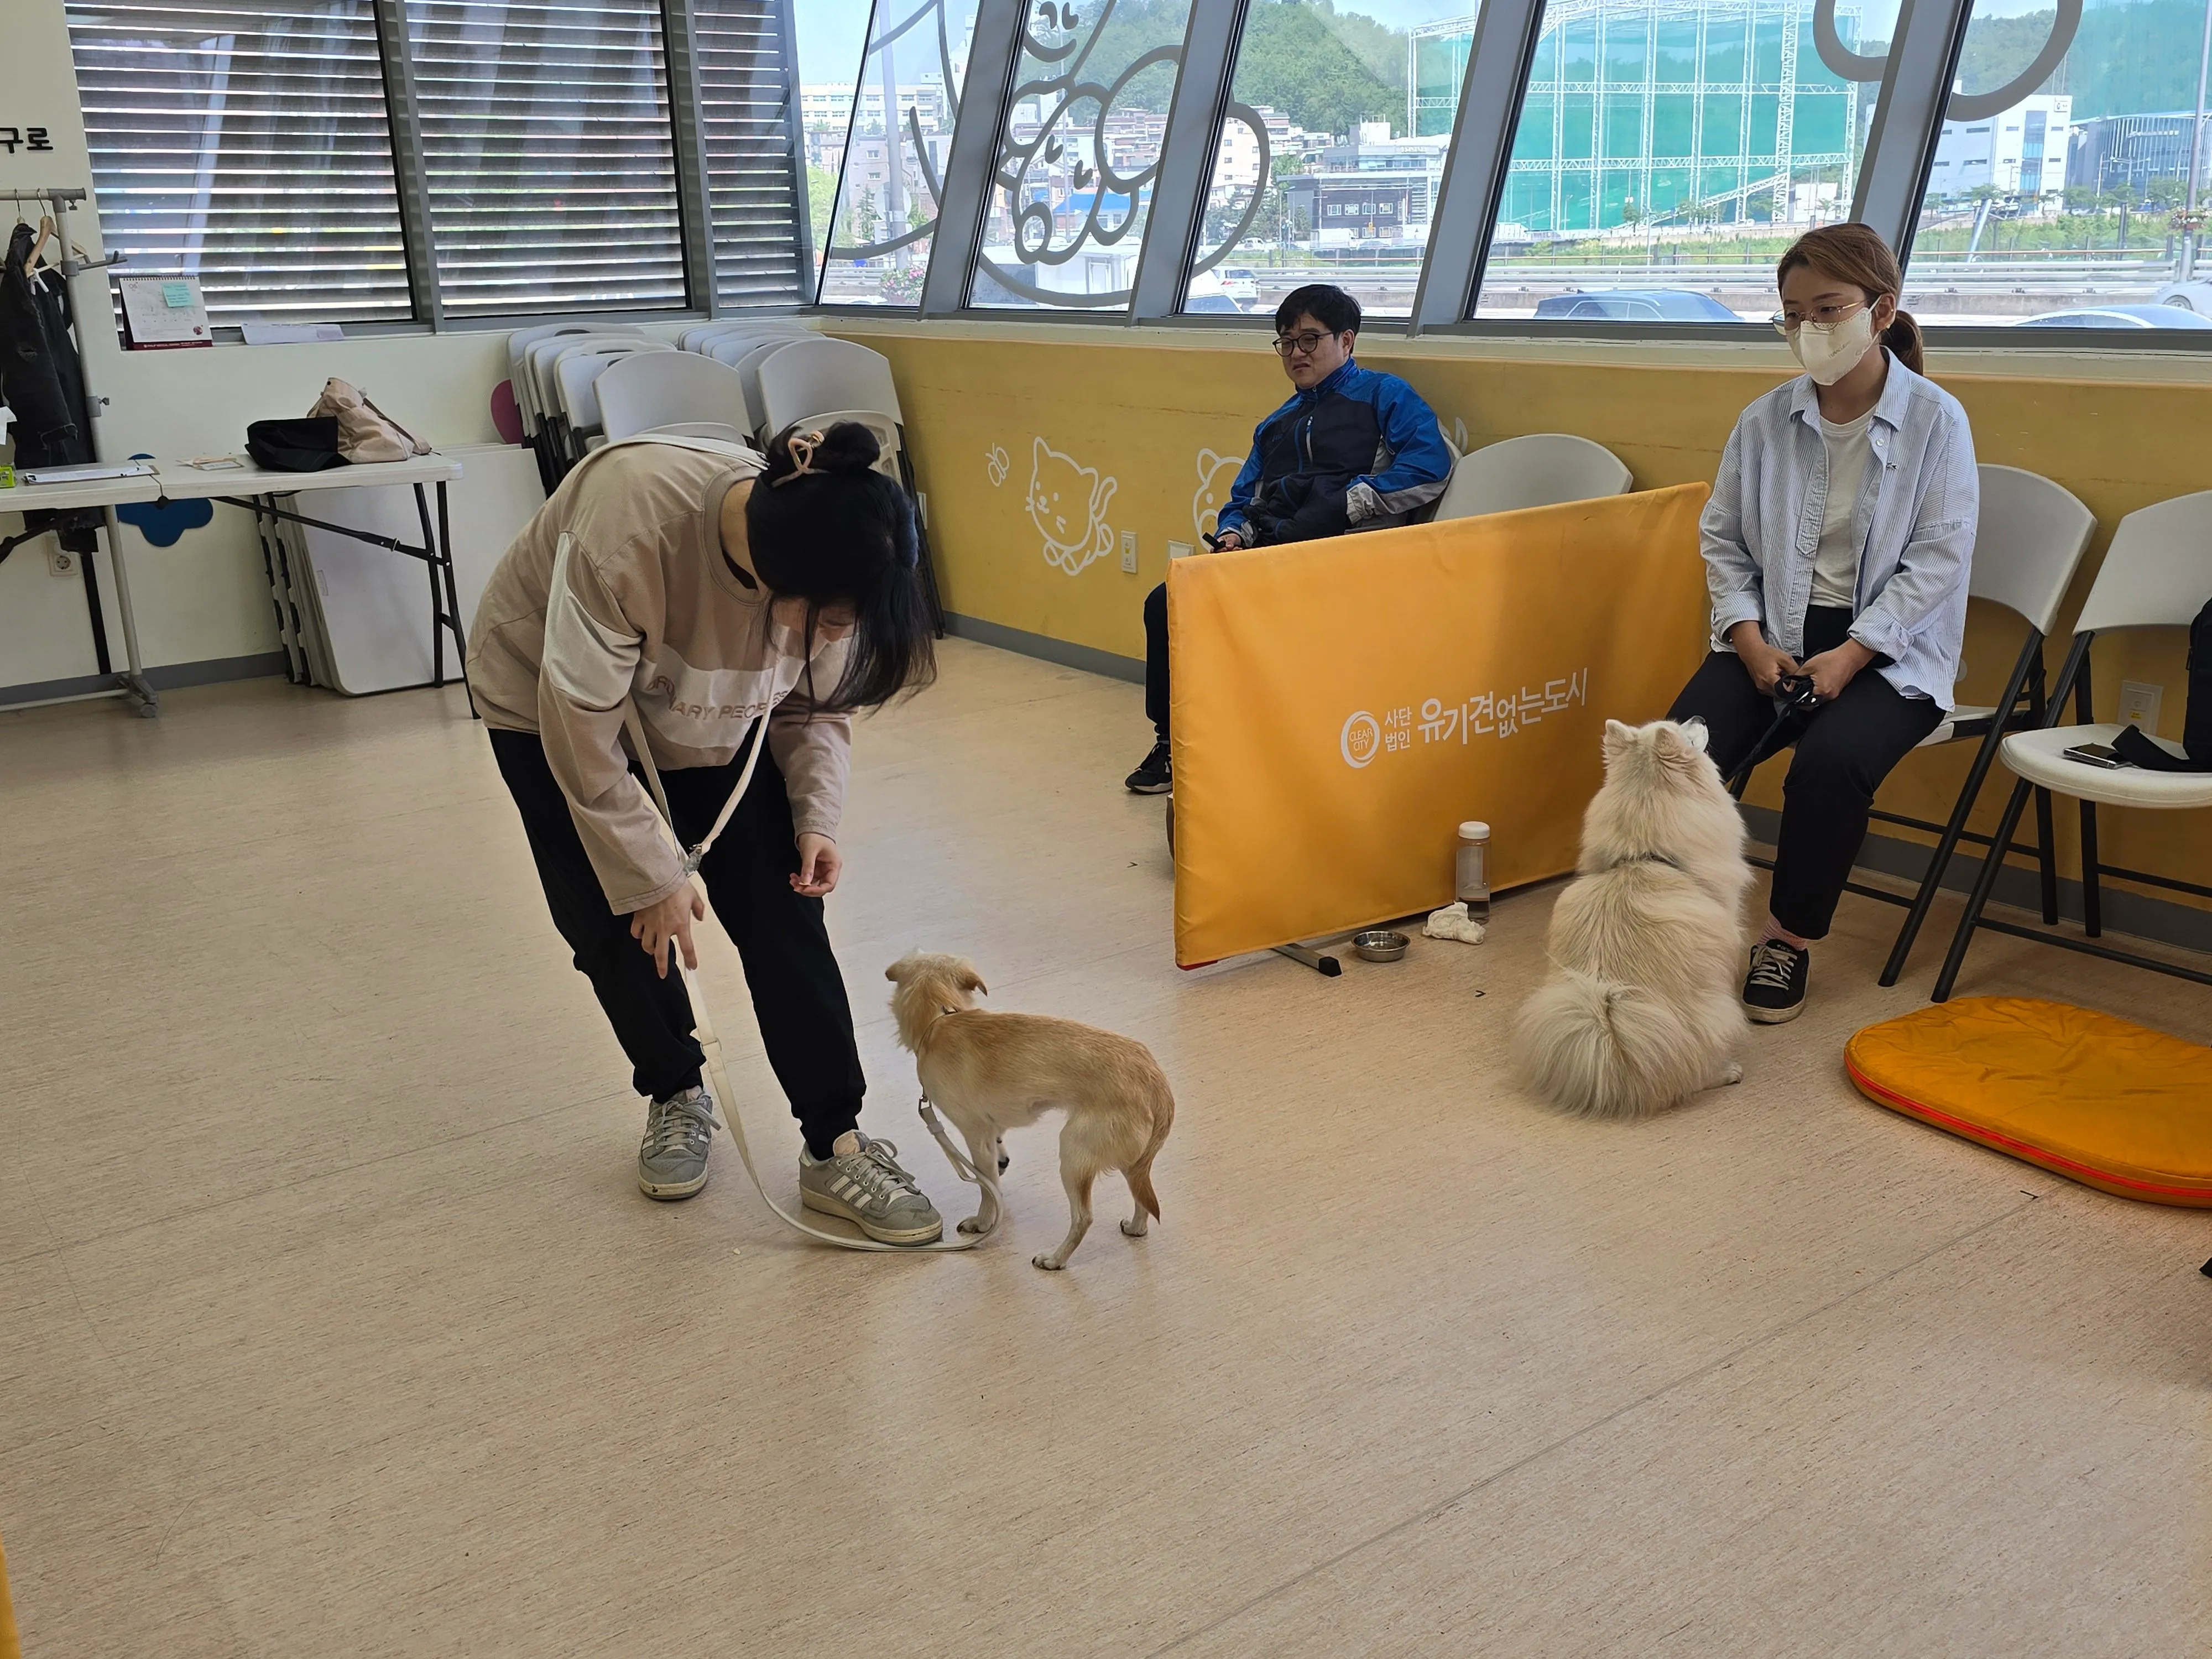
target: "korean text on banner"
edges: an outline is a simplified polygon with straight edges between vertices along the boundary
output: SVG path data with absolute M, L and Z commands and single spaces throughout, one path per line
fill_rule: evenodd
M 1688 486 L 1175 562 L 1169 574 L 1176 821 L 1176 951 L 1186 966 L 1431 908 L 1449 902 L 1457 824 L 1475 817 L 1492 824 L 1492 886 L 1506 888 L 1566 872 L 1575 865 L 1582 812 L 1601 781 L 1603 721 L 1658 719 L 1701 659 L 1710 617 L 1697 531 L 1707 487 Z

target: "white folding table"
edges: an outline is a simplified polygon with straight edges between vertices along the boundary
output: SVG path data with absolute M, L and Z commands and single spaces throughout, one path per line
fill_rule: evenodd
M 109 696 L 128 697 L 143 716 L 159 714 L 158 696 L 143 671 L 115 506 L 139 503 L 207 500 L 244 508 L 255 515 L 257 534 L 273 596 L 278 592 L 273 532 L 276 520 L 292 520 L 423 562 L 429 580 L 434 684 L 445 685 L 444 642 L 447 632 L 453 636 L 457 671 L 465 657 L 450 544 L 447 486 L 464 473 L 460 462 L 434 453 L 398 461 L 343 465 L 313 472 L 270 471 L 241 457 L 240 466 L 210 470 L 180 460 L 152 459 L 153 475 L 22 486 L 0 492 L 0 512 L 25 513 L 52 509 L 96 507 L 106 509 L 107 544 L 128 665 L 113 687 L 76 695 L 0 706 L 15 708 Z M 413 489 L 423 538 L 420 545 L 314 519 L 277 505 L 276 496 L 381 484 L 410 484 Z M 297 622 L 284 616 L 277 599 L 279 634 Z M 434 514 L 427 490 L 435 489 Z

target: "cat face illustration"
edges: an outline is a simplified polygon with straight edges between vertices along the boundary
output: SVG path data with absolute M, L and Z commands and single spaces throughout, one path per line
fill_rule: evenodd
M 1193 503 L 1193 528 L 1200 539 L 1217 530 L 1219 510 L 1226 504 L 1241 463 L 1239 456 L 1218 454 L 1208 448 L 1198 452 L 1196 465 L 1199 484 Z
M 1047 562 L 1073 575 L 1111 550 L 1114 533 L 1104 518 L 1118 483 L 1050 448 L 1041 437 L 1033 441 L 1033 468 L 1027 503 L 1032 520 L 1044 538 L 1043 553 Z

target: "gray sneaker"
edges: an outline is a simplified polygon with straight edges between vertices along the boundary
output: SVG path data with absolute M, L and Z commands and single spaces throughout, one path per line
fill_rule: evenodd
M 708 1160 L 714 1129 L 718 1127 L 711 1096 L 701 1086 L 674 1097 L 650 1103 L 637 1162 L 638 1185 L 648 1197 L 664 1201 L 686 1199 L 700 1192 L 708 1182 Z
M 853 1221 L 871 1238 L 893 1244 L 924 1244 L 942 1237 L 942 1218 L 908 1173 L 896 1161 L 894 1144 L 860 1134 L 857 1130 L 845 1133 L 835 1142 L 832 1157 L 817 1162 L 801 1147 L 800 1191 L 804 1206 Z

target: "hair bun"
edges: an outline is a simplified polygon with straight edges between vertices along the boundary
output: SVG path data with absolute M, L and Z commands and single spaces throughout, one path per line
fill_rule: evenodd
M 872 471 L 881 456 L 882 445 L 873 431 L 857 422 L 840 422 L 823 428 L 801 422 L 779 433 L 769 447 L 766 475 L 772 483 L 801 473 L 831 474 L 858 474 Z

